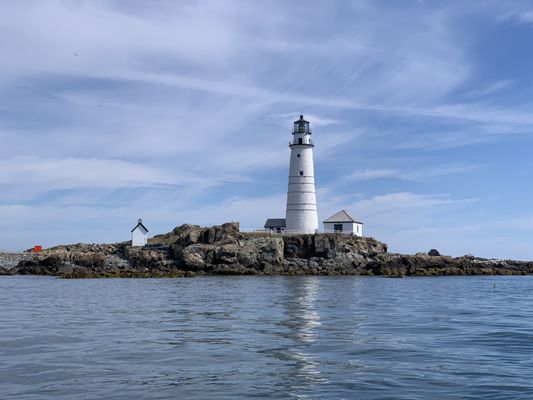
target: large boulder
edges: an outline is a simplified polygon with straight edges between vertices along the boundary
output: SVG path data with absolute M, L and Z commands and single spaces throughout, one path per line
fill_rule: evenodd
M 200 270 L 204 268 L 205 266 L 205 262 L 203 256 L 196 252 L 188 251 L 190 252 L 185 252 L 183 255 L 183 261 L 188 270 Z
M 259 237 L 247 239 L 239 239 L 236 243 L 235 250 L 236 258 L 240 264 L 246 267 L 254 267 L 262 263 L 267 263 L 271 265 L 277 265 L 281 264 L 284 254 L 284 242 L 282 237 L 275 235 L 273 236 Z
M 174 229 L 169 237 L 169 242 L 174 243 L 178 243 L 184 246 L 197 243 L 200 239 L 202 235 L 203 229 L 197 225 L 184 224 Z
M 160 235 L 155 238 L 159 242 L 170 244 L 178 244 L 184 247 L 193 244 L 201 243 L 210 244 L 214 244 L 215 242 L 230 241 L 236 239 L 239 235 L 239 222 L 230 222 L 219 226 L 215 226 L 208 228 L 203 228 L 197 225 L 185 224 L 175 228 L 171 233 L 164 235 Z
M 428 253 L 428 255 L 433 257 L 436 256 L 440 256 L 440 255 L 439 251 L 435 249 L 431 249 Z
M 321 257 L 325 259 L 330 259 L 334 258 L 340 260 L 365 260 L 387 252 L 387 245 L 372 238 L 360 237 L 355 235 L 333 234 L 318 234 L 314 236 L 315 248 L 315 253 L 317 257 Z

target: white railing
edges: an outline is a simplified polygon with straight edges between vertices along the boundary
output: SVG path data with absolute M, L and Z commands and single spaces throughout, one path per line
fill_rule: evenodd
M 282 235 L 303 234 L 299 231 L 295 231 L 283 230 L 280 232 L 274 230 L 254 228 L 240 228 L 240 232 L 245 233 L 261 233 L 275 235 Z M 336 230 L 317 229 L 314 233 L 323 233 L 351 235 L 355 236 L 358 235 L 354 232 L 351 232 Z

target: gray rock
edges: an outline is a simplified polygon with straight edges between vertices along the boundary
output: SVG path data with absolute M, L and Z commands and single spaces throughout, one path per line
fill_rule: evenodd
M 24 252 L 20 253 L 0 253 L 0 273 L 8 275 L 15 271 L 16 268 L 21 261 L 27 260 L 31 260 L 35 257 L 35 253 L 31 252 Z
M 203 257 L 199 254 L 195 252 L 185 252 L 183 256 L 183 261 L 188 268 L 194 270 L 198 270 L 204 267 L 205 263 Z

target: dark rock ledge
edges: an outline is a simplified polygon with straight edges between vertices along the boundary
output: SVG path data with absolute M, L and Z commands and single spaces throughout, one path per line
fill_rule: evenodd
M 440 255 L 435 250 L 430 255 L 422 253 L 408 255 L 387 253 L 387 245 L 372 238 L 361 237 L 338 234 L 279 235 L 264 233 L 240 233 L 238 223 L 228 223 L 204 229 L 195 225 L 183 225 L 166 234 L 154 237 L 146 247 L 131 247 L 128 242 L 113 244 L 76 244 L 53 247 L 40 253 L 0 253 L 0 275 L 48 275 L 69 278 L 104 277 L 176 277 L 220 274 L 247 275 L 379 275 L 391 277 L 455 275 L 522 275 L 533 274 L 533 262 L 505 260 L 490 260 L 466 256 L 454 258 Z

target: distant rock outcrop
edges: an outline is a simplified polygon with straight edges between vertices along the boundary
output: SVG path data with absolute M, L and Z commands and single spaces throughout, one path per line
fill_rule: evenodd
M 431 249 L 428 253 L 429 256 L 440 256 L 440 255 L 439 251 L 435 249 Z
M 25 253 L 0 253 L 0 275 L 12 275 L 17 269 L 20 263 L 25 260 L 32 259 L 32 254 L 24 252 Z
M 5 259 L 0 255 L 1 274 L 32 274 L 68 277 L 157 277 L 190 276 L 210 274 L 289 275 L 380 275 L 397 277 L 419 275 L 509 274 L 533 274 L 533 263 L 515 261 L 485 260 L 467 256 L 455 258 L 442 256 L 431 251 L 427 254 L 407 255 L 387 253 L 387 245 L 371 238 L 331 233 L 325 234 L 304 234 L 284 235 L 265 233 L 240 233 L 238 223 L 227 223 L 207 228 L 187 224 L 177 227 L 169 233 L 156 236 L 144 247 L 132 247 L 129 242 L 99 245 L 79 244 L 53 247 L 40 253 L 23 253 L 7 267 Z
M 368 265 L 372 270 L 375 275 L 393 276 L 436 276 L 459 275 L 524 275 L 533 274 L 533 262 L 509 260 L 492 260 L 477 258 L 466 256 L 459 257 L 423 255 L 383 254 L 377 257 L 372 261 Z

